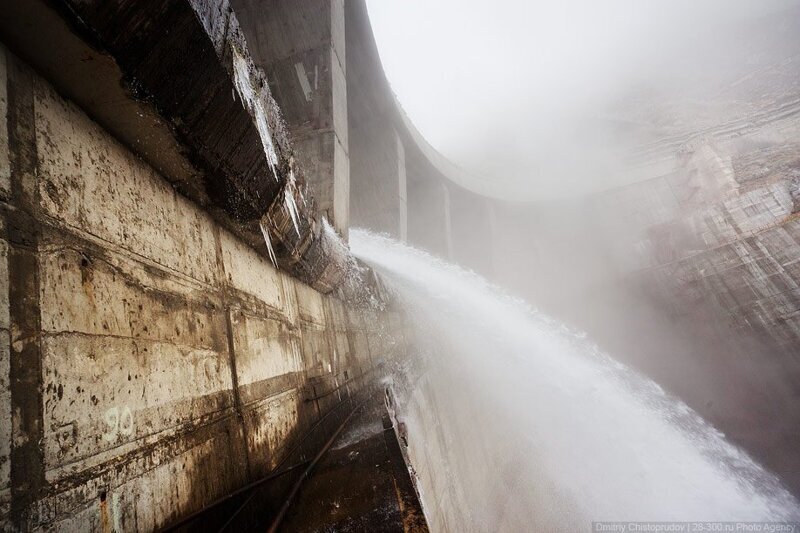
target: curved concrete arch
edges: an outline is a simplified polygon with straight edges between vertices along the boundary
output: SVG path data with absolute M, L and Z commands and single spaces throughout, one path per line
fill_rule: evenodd
M 370 62 L 355 67 L 367 68 L 374 72 L 377 83 L 368 84 L 365 90 L 374 92 L 373 98 L 385 98 L 393 119 L 393 126 L 401 136 L 406 146 L 407 154 L 410 147 L 417 148 L 418 156 L 424 158 L 438 173 L 442 179 L 468 191 L 490 198 L 509 200 L 515 198 L 509 191 L 502 189 L 502 185 L 498 180 L 471 172 L 456 164 L 430 144 L 405 111 L 393 90 L 381 62 L 378 49 L 364 0 L 348 0 L 346 22 L 351 25 L 349 31 L 360 34 L 360 39 L 351 39 L 348 51 L 359 53 L 359 57 L 367 57 Z M 348 88 L 361 81 L 348 77 Z M 354 50 L 354 46 L 361 47 L 364 51 Z
M 270 91 L 281 110 L 294 151 L 295 159 L 305 176 L 318 214 L 324 215 L 346 239 L 349 226 L 358 226 L 389 234 L 473 267 L 485 266 L 485 252 L 491 240 L 492 203 L 513 198 L 494 181 L 470 173 L 451 162 L 428 143 L 402 110 L 386 78 L 364 0 L 231 0 L 231 4 L 239 20 L 255 64 L 265 72 Z
M 344 7 L 346 50 L 347 109 L 350 164 L 350 201 L 352 225 L 389 233 L 420 247 L 486 272 L 491 268 L 490 254 L 486 251 L 491 249 L 494 203 L 514 198 L 495 181 L 470 172 L 456 165 L 432 146 L 419 131 L 405 112 L 394 94 L 384 71 L 364 0 L 346 0 Z
M 501 200 L 514 200 L 513 192 L 507 190 L 496 180 L 473 173 L 458 165 L 445 156 L 429 143 L 405 112 L 396 96 L 393 92 L 398 115 L 411 141 L 417 146 L 424 156 L 445 179 L 460 187 L 480 195 Z

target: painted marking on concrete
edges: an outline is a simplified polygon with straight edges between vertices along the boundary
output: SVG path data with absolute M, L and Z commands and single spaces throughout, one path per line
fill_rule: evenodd
M 104 418 L 109 430 L 102 435 L 103 440 L 110 442 L 116 441 L 120 435 L 125 436 L 129 436 L 133 434 L 134 428 L 133 414 L 129 406 L 125 405 L 121 409 L 116 406 L 110 408 L 104 413 Z
M 312 98 L 312 91 L 306 71 L 303 64 L 300 62 L 294 64 L 298 79 L 304 94 L 306 100 L 310 102 Z

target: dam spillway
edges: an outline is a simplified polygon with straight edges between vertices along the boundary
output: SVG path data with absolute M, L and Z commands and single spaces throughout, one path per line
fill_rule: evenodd
M 153 530 L 230 521 L 228 502 L 259 502 L 257 529 L 273 521 L 299 477 L 307 478 L 283 518 L 295 528 L 322 529 L 328 519 L 343 531 L 383 508 L 388 530 L 523 529 L 532 505 L 521 505 L 522 494 L 575 511 L 571 528 L 639 506 L 680 521 L 707 509 L 714 518 L 796 520 L 800 456 L 797 445 L 800 314 L 797 64 L 797 47 L 772 48 L 768 36 L 796 35 L 793 17 L 769 18 L 747 29 L 761 73 L 721 89 L 735 109 L 719 123 L 676 121 L 656 140 L 627 153 L 638 182 L 569 201 L 538 204 L 451 162 L 428 143 L 400 106 L 385 74 L 363 0 L 113 0 L 0 0 L 0 522 L 6 530 Z M 584 441 L 609 435 L 593 425 L 616 412 L 654 431 L 613 448 L 606 440 L 591 448 Z M 659 473 L 675 483 L 593 493 L 591 483 L 609 479 L 616 463 L 621 483 Z M 382 492 L 354 482 L 352 508 L 341 504 L 347 494 L 323 488 L 347 477 L 348 467 L 380 482 Z M 468 342 L 432 369 L 415 361 L 441 343 Z M 535 320 L 501 297 L 495 283 L 542 308 Z M 480 398 L 497 409 L 482 426 L 463 413 Z M 487 385 L 513 394 L 491 396 L 470 372 L 487 363 Z M 566 321 L 584 330 L 599 349 L 561 329 Z M 516 503 L 484 497 L 491 489 L 516 491 Z M 477 456 L 498 467 L 490 474 L 472 466 Z M 379 456 L 382 467 L 372 471 L 360 460 Z M 704 471 L 718 490 L 698 489 Z M 607 353 L 631 371 L 617 375 Z M 475 350 L 503 352 L 482 362 Z M 684 499 L 663 496 L 664 488 L 679 489 Z M 517 462 L 497 461 L 506 450 Z M 538 453 L 541 469 L 527 464 Z M 540 340 L 516 336 L 536 331 Z
M 800 518 L 800 503 L 771 475 L 683 403 L 599 349 L 586 337 L 510 296 L 481 277 L 395 241 L 360 230 L 352 230 L 351 243 L 355 253 L 381 272 L 408 312 L 414 334 L 409 339 L 411 369 L 397 375 L 393 388 L 408 438 L 410 462 L 416 470 L 426 514 L 433 530 L 576 531 L 593 522 L 615 522 L 614 517 L 626 516 L 628 521 L 645 523 L 656 515 L 664 522 L 760 522 L 792 523 Z

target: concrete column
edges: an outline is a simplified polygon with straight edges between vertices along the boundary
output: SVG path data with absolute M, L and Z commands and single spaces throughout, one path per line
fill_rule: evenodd
M 446 254 L 446 258 L 452 260 L 454 253 L 452 225 L 451 202 L 450 189 L 444 184 L 441 185 L 444 197 L 443 203 L 444 211 L 443 218 L 444 216 L 444 239 Z
M 494 199 L 484 198 L 483 202 L 488 226 L 486 249 L 488 253 L 487 264 L 487 270 L 483 273 L 491 279 L 496 279 L 499 268 L 499 242 L 503 226 L 500 225 L 498 219 L 498 205 Z
M 397 204 L 398 216 L 398 228 L 399 236 L 402 242 L 407 242 L 408 236 L 408 214 L 407 183 L 406 160 L 404 145 L 395 131 L 395 136 L 397 148 L 398 200 Z
M 406 167 L 405 149 L 401 139 L 391 124 L 386 120 L 381 118 L 374 120 L 363 120 L 359 123 L 351 125 L 350 137 L 352 141 L 351 162 L 352 225 L 387 233 L 405 242 L 408 234 Z
M 452 251 L 452 235 L 450 215 L 450 192 L 445 182 L 432 176 L 409 175 L 408 196 L 408 223 L 409 243 L 447 259 L 451 259 Z
M 344 0 L 232 0 L 233 5 L 255 63 L 266 72 L 272 94 L 281 108 L 295 148 L 296 161 L 302 167 L 319 212 L 325 214 L 339 232 L 346 237 L 349 224 L 349 182 L 350 168 L 348 140 L 344 13 Z
M 492 273 L 492 226 L 491 215 L 487 199 L 464 189 L 454 187 L 450 192 L 450 215 L 452 239 L 452 259 L 459 264 L 489 277 Z

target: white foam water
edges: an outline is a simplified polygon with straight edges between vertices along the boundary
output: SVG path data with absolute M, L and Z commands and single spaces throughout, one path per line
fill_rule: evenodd
M 398 403 L 408 429 L 409 449 L 428 519 L 434 531 L 588 530 L 592 521 L 762 521 L 779 522 L 800 520 L 800 505 L 781 483 L 683 403 L 665 393 L 657 384 L 613 360 L 585 338 L 506 294 L 481 277 L 384 236 L 354 229 L 349 233 L 352 251 L 379 271 L 398 298 L 410 323 L 411 341 L 421 362 Z

